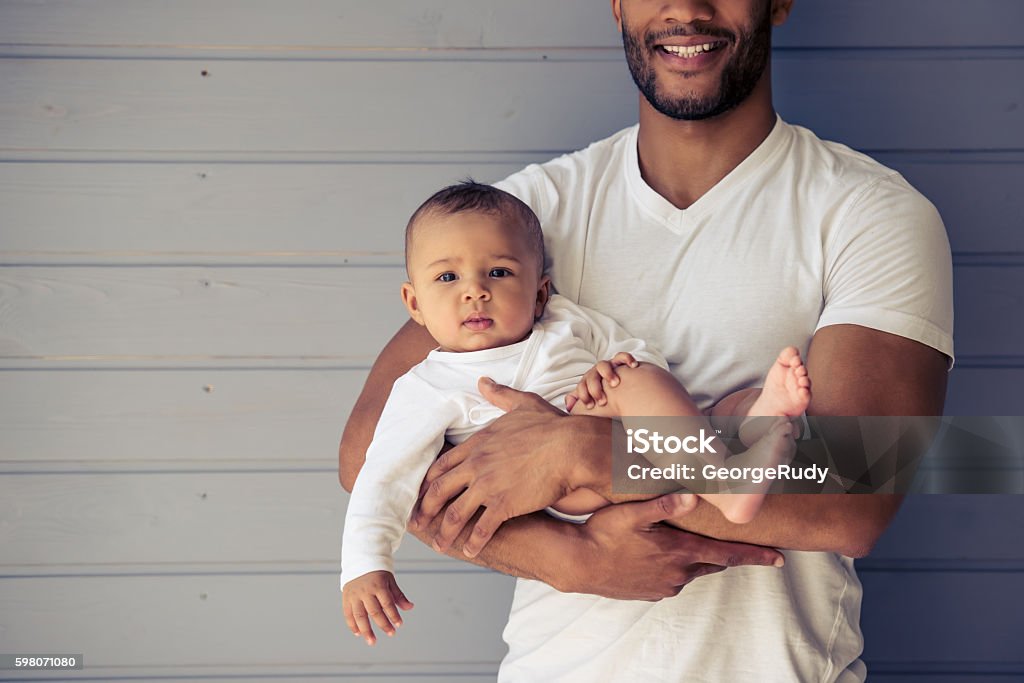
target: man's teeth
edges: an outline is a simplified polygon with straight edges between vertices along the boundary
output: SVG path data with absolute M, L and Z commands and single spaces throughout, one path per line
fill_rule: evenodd
M 705 44 L 686 46 L 678 46 L 662 45 L 661 48 L 668 53 L 686 58 L 690 58 L 707 51 L 715 49 L 718 45 L 717 43 L 705 43 Z

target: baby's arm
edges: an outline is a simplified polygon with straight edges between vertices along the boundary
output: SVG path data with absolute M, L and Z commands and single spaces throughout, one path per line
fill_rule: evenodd
M 376 638 L 370 622 L 371 618 L 389 637 L 393 635 L 402 622 L 398 609 L 409 610 L 414 606 L 399 588 L 393 573 L 382 570 L 367 573 L 348 582 L 343 586 L 343 606 L 346 623 L 355 636 L 364 638 L 369 646 L 375 644 Z
M 397 611 L 387 612 L 379 599 L 381 574 L 391 577 L 388 591 L 393 603 L 410 605 L 393 579 L 393 556 L 403 536 L 424 475 L 443 444 L 445 431 L 454 418 L 456 408 L 428 385 L 414 375 L 405 375 L 396 382 L 378 423 L 363 466 L 353 488 L 347 509 L 342 544 L 342 568 L 341 581 L 346 620 L 357 635 L 363 635 L 371 645 L 375 640 L 368 621 L 373 618 L 387 633 Z

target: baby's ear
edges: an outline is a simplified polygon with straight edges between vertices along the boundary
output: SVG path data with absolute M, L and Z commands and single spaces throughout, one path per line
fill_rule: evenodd
M 550 278 L 547 276 L 543 276 L 538 286 L 537 296 L 535 310 L 535 319 L 539 319 L 543 315 L 546 304 L 550 296 Z
M 411 318 L 420 325 L 424 325 L 422 313 L 418 306 L 418 302 L 416 297 L 414 288 L 411 282 L 404 282 L 401 288 L 401 294 L 403 302 L 409 312 Z

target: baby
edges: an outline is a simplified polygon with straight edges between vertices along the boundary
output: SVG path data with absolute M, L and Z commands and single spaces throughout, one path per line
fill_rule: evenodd
M 549 293 L 549 278 L 543 275 L 544 245 L 538 218 L 520 199 L 493 187 L 468 182 L 443 189 L 424 202 L 411 217 L 406 230 L 406 264 L 409 281 L 402 286 L 402 298 L 413 320 L 425 326 L 440 346 L 394 383 L 351 496 L 344 526 L 341 581 L 346 622 L 355 635 L 375 644 L 371 619 L 390 636 L 402 622 L 398 609 L 413 608 L 394 580 L 392 558 L 405 531 L 423 477 L 446 439 L 458 444 L 503 413 L 483 399 L 476 386 L 482 375 L 522 391 L 535 392 L 556 406 L 565 403 L 570 412 L 609 416 L 703 416 L 656 352 L 629 335 L 610 318 Z M 761 464 L 774 464 L 791 456 L 794 443 L 790 418 L 802 414 L 810 400 L 810 380 L 796 348 L 784 350 L 769 371 L 759 396 L 747 402 L 746 415 L 779 416 L 753 437 L 740 431 L 744 442 L 754 444 L 738 458 L 757 458 Z M 751 520 L 764 500 L 764 492 L 752 494 L 707 494 L 702 496 L 736 524 Z M 560 513 L 583 515 L 609 503 L 595 492 L 584 489 L 573 492 L 553 506 Z M 716 436 L 710 463 L 721 464 L 729 451 Z

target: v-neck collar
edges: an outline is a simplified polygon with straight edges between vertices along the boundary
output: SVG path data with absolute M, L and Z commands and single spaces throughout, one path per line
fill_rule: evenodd
M 732 202 L 737 191 L 745 186 L 754 174 L 768 172 L 768 165 L 778 153 L 786 147 L 793 133 L 791 127 L 777 115 L 775 125 L 762 143 L 721 180 L 686 209 L 679 209 L 649 186 L 642 176 L 640 170 L 637 144 L 639 125 L 633 127 L 626 141 L 625 173 L 630 191 L 641 207 L 650 215 L 661 222 L 671 231 L 681 233 L 694 229 L 719 206 L 727 202 Z

